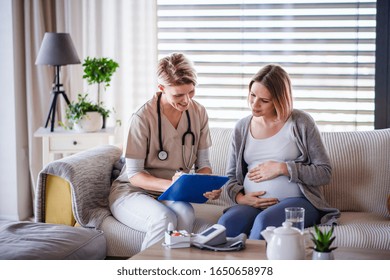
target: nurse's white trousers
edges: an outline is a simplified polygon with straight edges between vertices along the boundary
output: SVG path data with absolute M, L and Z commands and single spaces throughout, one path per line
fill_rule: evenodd
M 159 201 L 143 193 L 139 192 L 137 193 L 132 193 L 124 197 L 117 199 L 110 207 L 112 213 L 115 218 L 122 223 L 134 229 L 142 232 L 146 232 L 145 238 L 142 244 L 141 251 L 160 241 L 164 238 L 164 234 L 167 229 L 169 223 L 172 223 L 177 230 L 185 230 L 191 234 L 195 220 L 195 213 L 191 204 L 186 202 L 172 201 Z

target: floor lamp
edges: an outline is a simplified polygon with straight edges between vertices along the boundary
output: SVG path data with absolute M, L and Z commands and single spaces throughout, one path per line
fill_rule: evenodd
M 62 95 L 68 105 L 70 102 L 63 88 L 63 84 L 60 83 L 60 67 L 64 65 L 73 64 L 81 64 L 69 33 L 51 33 L 47 32 L 44 36 L 36 61 L 35 65 L 49 65 L 54 66 L 55 71 L 55 75 L 53 83 L 53 87 L 51 93 L 51 103 L 50 108 L 45 125 L 46 129 L 51 119 L 51 127 L 50 131 L 53 132 L 54 130 L 55 117 L 58 97 Z

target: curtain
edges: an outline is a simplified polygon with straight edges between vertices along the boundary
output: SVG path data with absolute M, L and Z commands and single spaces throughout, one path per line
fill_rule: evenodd
M 102 96 L 102 100 L 108 108 L 114 108 L 115 112 L 108 120 L 107 126 L 115 126 L 119 121 L 123 124 L 117 128 L 115 142 L 121 144 L 123 140 L 126 124 L 133 111 L 152 96 L 156 89 L 155 70 L 157 60 L 156 43 L 156 12 L 155 1 L 134 0 L 130 1 L 105 1 L 85 0 L 81 1 L 61 0 L 23 0 L 15 2 L 15 9 L 24 13 L 14 13 L 15 20 L 24 23 L 24 34 L 14 34 L 23 38 L 24 45 L 16 46 L 25 59 L 25 95 L 27 116 L 26 125 L 28 133 L 30 174 L 32 183 L 32 193 L 34 193 L 37 176 L 42 167 L 42 154 L 41 139 L 34 137 L 34 132 L 45 123 L 50 103 L 50 93 L 54 76 L 54 69 L 49 66 L 34 64 L 45 32 L 65 32 L 70 34 L 81 62 L 88 56 L 93 57 L 109 57 L 118 62 L 120 66 L 114 75 L 110 86 Z M 76 100 L 78 93 L 88 93 L 92 98 L 95 93 L 93 88 L 82 79 L 83 72 L 82 64 L 61 66 L 61 82 L 69 99 Z M 59 119 L 63 121 L 66 104 L 62 99 L 57 112 Z
M 32 187 L 32 198 L 34 201 L 34 188 L 38 173 L 42 167 L 42 146 L 40 140 L 33 136 L 35 130 L 42 126 L 49 110 L 50 93 L 53 74 L 53 70 L 48 67 L 42 66 L 36 67 L 35 61 L 43 36 L 44 32 L 53 32 L 55 29 L 54 1 L 42 1 L 36 0 L 32 1 L 24 0 L 14 9 L 22 9 L 22 19 L 14 18 L 20 22 L 24 22 L 24 32 L 21 34 L 18 33 L 14 36 L 21 36 L 25 46 L 19 46 L 19 53 L 24 53 L 25 63 L 25 92 L 27 119 L 26 120 L 29 151 L 29 157 L 30 176 Z

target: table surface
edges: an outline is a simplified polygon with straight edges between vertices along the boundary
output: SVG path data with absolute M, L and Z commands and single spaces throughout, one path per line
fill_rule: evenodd
M 261 240 L 247 240 L 245 249 L 240 251 L 222 252 L 218 252 L 207 250 L 202 250 L 196 247 L 172 249 L 163 246 L 161 241 L 136 255 L 131 258 L 131 260 L 192 260 L 266 260 L 266 248 L 265 241 Z M 390 260 L 390 251 L 373 249 L 346 247 L 340 247 L 334 251 L 335 260 Z M 311 259 L 311 254 L 309 250 L 306 259 Z

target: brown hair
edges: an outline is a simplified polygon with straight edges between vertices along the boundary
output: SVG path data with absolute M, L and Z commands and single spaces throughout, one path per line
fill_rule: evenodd
M 173 53 L 159 60 L 157 70 L 158 83 L 164 86 L 175 86 L 187 84 L 197 85 L 197 75 L 192 62 L 183 54 L 179 53 Z
M 291 82 L 290 78 L 288 74 L 280 65 L 274 64 L 268 64 L 258 71 L 253 77 L 249 84 L 249 93 L 251 90 L 251 88 L 254 82 L 258 82 L 267 88 L 271 95 L 275 107 L 276 113 L 278 118 L 285 121 L 288 119 L 292 112 L 293 108 L 292 91 Z

